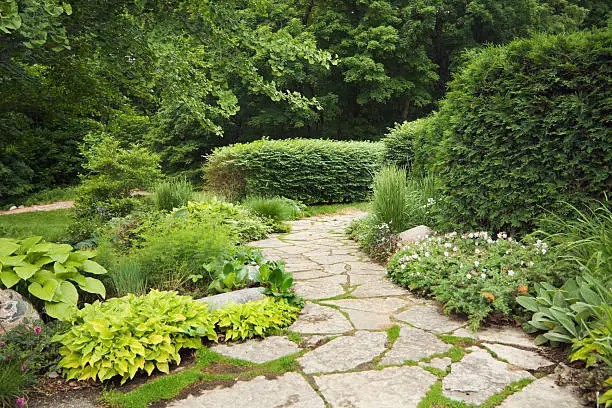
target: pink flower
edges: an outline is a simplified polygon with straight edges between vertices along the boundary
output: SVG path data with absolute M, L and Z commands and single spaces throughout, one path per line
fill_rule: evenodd
M 39 326 L 35 326 L 33 329 L 33 330 L 38 336 L 42 332 L 42 328 Z
M 27 370 L 29 368 L 27 364 L 23 364 L 20 369 L 23 372 Z
M 24 407 L 25 405 L 25 399 L 22 397 L 21 397 L 16 400 L 16 405 L 19 407 Z
M 1 348 L 6 346 L 6 342 L 2 341 L 1 343 L 0 341 L 0 348 Z

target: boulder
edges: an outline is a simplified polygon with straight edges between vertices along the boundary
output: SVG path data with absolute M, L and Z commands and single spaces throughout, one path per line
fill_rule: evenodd
M 212 311 L 221 308 L 229 303 L 243 304 L 252 301 L 256 301 L 263 300 L 265 297 L 263 293 L 264 288 L 258 287 L 248 288 L 206 297 L 197 300 L 197 301 L 207 303 Z
M 406 243 L 414 242 L 419 240 L 427 236 L 433 232 L 431 230 L 428 226 L 420 225 L 402 232 L 399 235 L 401 242 Z
M 29 324 L 40 320 L 40 316 L 31 304 L 23 297 L 18 293 L 10 289 L 0 290 L 0 334 L 3 334 L 21 324 Z

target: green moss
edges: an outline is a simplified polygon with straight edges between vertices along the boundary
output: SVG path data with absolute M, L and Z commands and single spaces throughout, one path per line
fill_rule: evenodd
M 475 406 L 464 402 L 453 400 L 444 396 L 442 393 L 442 382 L 436 382 L 430 389 L 423 400 L 418 404 L 417 408 L 472 408 Z
M 287 338 L 291 341 L 299 345 L 300 344 L 302 343 L 302 338 L 300 333 L 288 331 L 286 334 Z
M 507 386 L 500 392 L 488 398 L 486 402 L 481 405 L 480 408 L 489 408 L 494 407 L 498 405 L 509 396 L 519 391 L 525 387 L 529 384 L 535 380 L 528 378 L 527 379 L 523 379 L 513 383 Z
M 399 337 L 400 331 L 400 327 L 397 325 L 396 325 L 388 329 L 387 330 L 387 339 L 388 343 L 393 343 Z

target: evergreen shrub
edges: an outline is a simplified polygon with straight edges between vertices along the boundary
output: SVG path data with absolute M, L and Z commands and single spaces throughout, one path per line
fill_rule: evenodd
M 215 191 L 235 199 L 251 196 L 282 196 L 301 201 L 307 204 L 349 202 L 364 201 L 369 194 L 373 175 L 382 164 L 383 144 L 368 142 L 347 142 L 313 139 L 264 140 L 265 139 L 246 144 L 239 144 L 218 148 L 209 156 L 205 168 L 206 179 L 209 187 Z

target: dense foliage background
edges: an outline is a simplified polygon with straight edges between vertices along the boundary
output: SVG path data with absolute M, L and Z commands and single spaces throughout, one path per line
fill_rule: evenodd
M 379 139 L 393 123 L 425 116 L 445 93 L 446 84 L 462 57 L 463 50 L 487 43 L 501 43 L 536 32 L 561 32 L 607 25 L 609 7 L 606 1 L 482 0 L 463 2 L 444 0 L 393 1 L 227 0 L 213 2 L 173 1 L 155 2 L 114 0 L 102 3 L 74 0 L 70 4 L 53 0 L 8 0 L 0 6 L 0 199 L 6 205 L 33 191 L 76 182 L 81 169 L 80 144 L 87 133 L 106 132 L 125 145 L 138 142 L 159 153 L 165 174 L 183 173 L 196 181 L 201 175 L 202 156 L 217 146 L 262 138 L 307 137 L 342 139 Z

